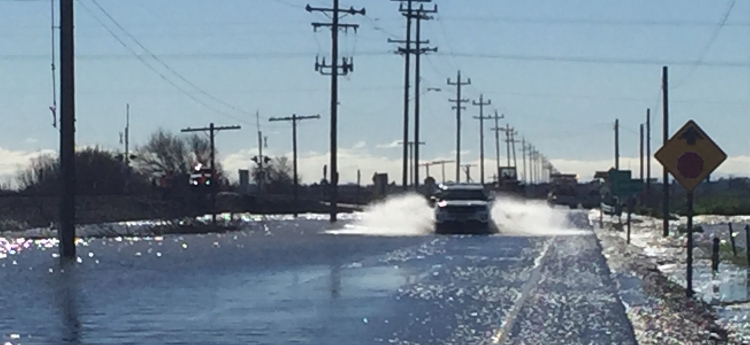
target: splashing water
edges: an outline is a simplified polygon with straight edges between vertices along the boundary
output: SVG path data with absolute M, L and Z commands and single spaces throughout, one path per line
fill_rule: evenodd
M 434 213 L 424 196 L 411 193 L 392 197 L 370 206 L 362 213 L 359 219 L 352 224 L 346 225 L 343 229 L 328 231 L 333 234 L 349 234 L 383 236 L 413 236 L 431 233 L 434 221 Z
M 423 196 L 411 193 L 392 197 L 368 207 L 353 224 L 348 224 L 342 229 L 331 230 L 326 232 L 332 234 L 366 235 L 377 236 L 416 236 L 432 233 L 435 220 L 433 211 Z M 491 215 L 501 235 L 526 236 L 550 236 L 591 234 L 589 230 L 580 229 L 571 223 L 568 210 L 558 208 L 552 209 L 543 201 L 523 200 L 505 196 L 496 198 Z
M 506 235 L 535 236 L 549 236 L 589 234 L 590 231 L 577 228 L 575 225 L 570 222 L 569 213 L 570 211 L 559 208 L 550 208 L 544 201 L 526 200 L 522 200 L 509 197 L 497 197 L 491 212 L 491 215 L 501 234 Z

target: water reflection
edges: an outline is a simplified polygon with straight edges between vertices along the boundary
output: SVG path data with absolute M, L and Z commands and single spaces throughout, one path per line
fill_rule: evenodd
M 81 344 L 81 324 L 79 316 L 79 302 L 78 298 L 79 288 L 78 268 L 76 262 L 77 261 L 61 260 L 61 270 L 56 275 L 55 282 L 57 286 L 55 290 L 54 301 L 61 321 L 60 340 L 60 344 L 71 345 L 76 345 Z
M 331 278 L 331 287 L 330 285 L 331 296 L 333 299 L 337 299 L 340 297 L 341 285 L 341 266 L 338 262 L 334 262 L 331 266 L 331 272 L 330 276 Z M 339 260 L 334 260 L 337 261 Z

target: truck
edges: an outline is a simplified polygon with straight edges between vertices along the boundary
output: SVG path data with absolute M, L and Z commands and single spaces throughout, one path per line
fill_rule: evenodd
M 550 175 L 549 190 L 547 197 L 547 201 L 550 206 L 560 205 L 567 206 L 572 209 L 577 208 L 580 202 L 579 201 L 577 190 L 578 184 L 578 176 L 575 174 L 567 174 L 558 173 Z
M 516 167 L 498 167 L 498 179 L 497 183 L 496 190 L 500 195 L 510 195 L 520 197 L 525 197 L 525 184 L 518 179 Z

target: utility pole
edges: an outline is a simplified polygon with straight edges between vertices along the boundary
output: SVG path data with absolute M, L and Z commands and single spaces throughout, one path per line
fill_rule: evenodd
M 529 145 L 529 152 L 528 150 L 529 158 L 529 163 L 530 183 L 532 184 L 536 182 L 536 178 L 534 168 L 534 157 L 535 151 L 534 147 L 530 144 Z
M 527 169 L 526 158 L 527 154 L 530 150 L 531 149 L 527 147 L 527 144 L 524 137 L 523 139 L 523 136 L 521 141 L 522 143 L 522 154 L 523 174 L 523 180 L 525 184 L 528 180 L 527 174 L 528 176 Z
M 430 175 L 430 168 L 432 164 L 431 162 L 426 162 L 424 163 L 419 164 L 419 166 L 424 166 L 425 168 L 426 178 L 432 177 Z
M 75 132 L 75 65 L 74 0 L 60 0 L 60 76 L 61 80 L 60 91 L 61 100 L 60 105 L 60 149 L 59 162 L 61 169 L 61 195 L 59 207 L 59 219 L 58 236 L 60 243 L 59 247 L 61 260 L 70 260 L 76 258 L 75 238 L 76 206 Z
M 614 127 L 615 135 L 615 169 L 618 170 L 620 169 L 620 164 L 619 143 L 619 119 L 617 119 L 616 118 Z
M 640 174 L 639 174 L 641 182 L 643 183 L 645 178 L 644 173 L 644 143 L 644 124 L 640 124 L 640 144 L 639 148 L 640 154 Z
M 499 134 L 501 130 L 499 126 L 499 120 L 505 118 L 504 115 L 497 116 L 499 115 L 496 109 L 492 118 L 494 119 L 494 126 L 492 129 L 495 133 L 495 138 L 496 160 L 496 172 L 499 179 L 500 175 L 500 141 Z
M 253 157 L 253 161 L 258 164 L 259 174 L 258 179 L 257 177 L 258 191 L 259 195 L 262 195 L 264 183 L 266 176 L 265 168 L 264 165 L 271 159 L 263 155 L 264 139 L 263 134 L 261 130 L 260 120 L 260 116 L 258 111 L 256 111 L 256 123 L 258 146 L 258 156 Z
M 292 129 L 293 161 L 293 191 L 295 207 L 294 208 L 294 218 L 298 217 L 299 200 L 298 189 L 299 182 L 298 181 L 298 160 L 297 137 L 297 123 L 300 121 L 310 119 L 320 119 L 321 115 L 298 116 L 294 114 L 290 117 L 277 118 L 273 117 L 269 119 L 270 122 L 289 121 L 292 123 Z
M 645 177 L 644 172 L 645 167 L 644 164 L 644 151 L 645 147 L 644 128 L 643 122 L 640 126 L 640 143 L 639 147 L 640 155 L 640 174 L 639 174 L 642 185 L 644 185 L 644 181 Z M 642 205 L 646 199 L 645 195 L 643 195 L 643 189 L 642 191 L 640 201 Z
M 668 91 L 668 67 L 663 65 L 662 76 L 663 108 L 663 145 L 667 144 L 669 137 L 669 114 Z M 663 236 L 667 237 L 669 234 L 669 175 L 666 167 L 663 167 L 663 203 L 662 207 L 663 217 Z
M 420 59 L 421 55 L 431 52 L 437 52 L 437 48 L 422 47 L 421 32 L 421 21 L 433 19 L 425 14 L 430 13 L 437 13 L 437 6 L 435 5 L 433 10 L 425 10 L 422 4 L 419 9 L 415 14 L 408 10 L 405 16 L 409 16 L 416 20 L 416 30 L 415 49 L 411 52 L 405 51 L 405 53 L 413 53 L 415 56 L 415 67 L 414 110 L 414 142 L 419 143 L 420 141 L 420 87 L 421 72 Z M 414 146 L 414 154 L 413 158 L 415 163 L 414 174 L 414 185 L 416 191 L 420 183 L 419 170 L 416 166 L 420 160 L 419 151 L 420 143 Z M 425 40 L 426 44 L 429 44 L 429 40 Z
M 506 137 L 505 142 L 506 142 L 507 156 L 507 166 L 510 167 L 512 166 L 511 161 L 511 135 L 514 130 L 510 125 L 506 123 L 506 127 L 504 128 L 500 128 L 499 130 L 504 132 Z
M 408 185 L 413 184 L 416 176 L 414 173 L 417 168 L 418 164 L 414 158 L 415 146 L 413 141 L 407 142 L 408 152 L 409 169 L 408 176 Z M 416 145 L 416 147 L 423 145 L 426 145 L 426 142 L 419 142 L 419 145 Z M 400 145 L 403 145 L 403 142 L 399 142 Z
M 441 165 L 442 183 L 444 183 L 446 182 L 445 175 L 445 164 L 448 163 L 453 163 L 456 161 L 450 160 L 437 160 L 439 161 L 434 161 L 430 163 L 433 165 L 441 164 L 439 165 Z
M 125 191 L 127 195 L 129 192 L 129 186 L 131 171 L 130 164 L 129 141 L 129 137 L 130 131 L 129 133 L 130 119 L 130 107 L 128 102 L 126 105 L 126 125 L 124 131 L 124 160 L 125 166 L 127 173 L 127 177 L 128 177 L 125 181 Z
M 218 192 L 218 188 L 219 180 L 218 182 L 215 160 L 215 133 L 224 130 L 238 130 L 242 128 L 238 125 L 232 126 L 215 126 L 213 122 L 207 127 L 199 128 L 185 128 L 180 131 L 184 133 L 191 132 L 208 132 L 210 140 L 210 153 L 211 175 L 214 183 L 210 185 L 211 191 L 212 219 L 212 223 L 216 225 L 216 196 Z
M 651 129 L 650 108 L 647 108 L 646 113 L 646 177 L 646 195 L 647 199 L 646 199 L 650 207 L 651 191 L 651 137 Z
M 404 47 L 399 47 L 396 52 L 404 56 L 405 63 L 404 72 L 404 78 L 403 133 L 402 170 L 402 187 L 405 192 L 408 188 L 409 164 L 408 141 L 409 143 L 409 104 L 410 72 L 410 60 L 412 49 L 411 29 L 414 9 L 413 8 L 413 3 L 418 2 L 429 2 L 432 0 L 390 0 L 393 1 L 400 1 L 399 10 L 406 19 L 406 31 L 404 40 L 394 40 L 389 38 L 387 42 L 391 43 L 404 44 Z M 403 2 L 407 2 L 406 9 L 403 8 Z M 428 40 L 419 43 L 429 44 Z M 414 89 L 418 92 L 418 88 Z
M 515 139 L 515 135 L 519 133 L 514 129 L 513 128 L 510 132 L 510 138 L 512 151 L 513 161 L 513 167 L 517 169 L 516 151 L 515 144 L 519 142 L 519 141 Z
M 130 107 L 128 102 L 126 105 L 126 125 L 124 131 L 124 158 L 125 164 L 128 168 L 129 166 L 129 160 L 130 162 L 129 153 L 129 135 L 130 113 Z
M 123 184 L 123 192 L 128 195 L 131 170 L 130 167 L 130 161 L 131 157 L 129 151 L 129 140 L 130 108 L 129 103 L 126 103 L 126 124 L 123 132 L 120 132 L 120 144 L 124 144 L 124 153 L 123 157 L 122 162 L 125 168 L 127 178 L 125 180 Z
M 476 166 L 475 164 L 464 164 L 463 166 L 465 174 L 466 174 L 466 182 L 473 182 L 472 177 L 471 179 L 470 171 L 471 167 Z
M 446 83 L 450 86 L 456 86 L 457 96 L 455 100 L 448 100 L 457 104 L 451 108 L 456 110 L 456 119 L 457 123 L 456 132 L 456 183 L 460 183 L 461 161 L 461 110 L 467 109 L 460 104 L 469 102 L 469 100 L 461 98 L 461 86 L 471 85 L 471 79 L 469 78 L 465 81 L 462 82 L 460 70 L 457 73 L 457 81 L 452 83 L 449 77 Z
M 485 103 L 482 95 L 484 94 L 480 94 L 479 102 L 473 101 L 472 104 L 479 107 L 480 112 L 478 117 L 475 116 L 474 118 L 480 120 L 480 165 L 480 183 L 484 186 L 484 175 L 485 171 L 484 164 L 484 121 L 493 118 L 489 116 L 485 117 L 483 113 L 484 106 L 491 105 L 491 100 L 488 99 Z
M 330 105 L 331 111 L 330 122 L 330 158 L 331 180 L 329 185 L 331 200 L 330 222 L 336 222 L 338 208 L 337 204 L 338 194 L 338 180 L 339 178 L 337 156 L 338 150 L 337 137 L 338 111 L 338 79 L 339 75 L 345 76 L 354 70 L 353 58 L 343 58 L 341 64 L 339 64 L 339 30 L 345 30 L 352 29 L 356 31 L 359 25 L 353 24 L 340 23 L 341 15 L 365 15 L 365 9 L 356 10 L 352 7 L 349 9 L 341 9 L 339 5 L 339 0 L 333 0 L 333 8 L 318 8 L 312 7 L 308 4 L 305 11 L 314 12 L 331 13 L 332 23 L 325 23 L 313 22 L 312 25 L 315 31 L 322 27 L 327 27 L 331 28 L 332 36 L 331 63 L 327 65 L 324 58 L 320 64 L 316 56 L 315 68 L 321 75 L 331 75 L 331 90 Z

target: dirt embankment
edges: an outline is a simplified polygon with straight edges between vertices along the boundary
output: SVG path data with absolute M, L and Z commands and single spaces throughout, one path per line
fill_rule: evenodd
M 186 208 L 182 203 L 161 201 L 145 197 L 123 196 L 77 196 L 76 201 L 76 217 L 78 223 L 87 224 L 129 220 L 185 217 L 196 211 Z M 6 228 L 11 227 L 26 228 L 47 226 L 58 219 L 60 198 L 53 196 L 1 196 L 0 201 L 0 224 L 4 223 Z
M 211 212 L 206 203 L 202 205 L 181 201 L 167 201 L 145 196 L 135 196 L 116 195 L 112 196 L 76 196 L 76 216 L 78 224 L 91 224 L 133 220 L 156 219 L 170 219 L 197 216 Z M 14 196 L 0 196 L 0 231 L 9 231 L 48 226 L 58 219 L 60 198 L 55 196 Z M 229 193 L 221 193 L 217 199 L 217 212 L 244 212 L 261 214 L 328 213 L 331 208 L 316 200 L 303 200 L 296 204 L 291 196 L 270 196 L 260 199 Z M 350 212 L 355 210 L 340 207 L 340 212 Z

